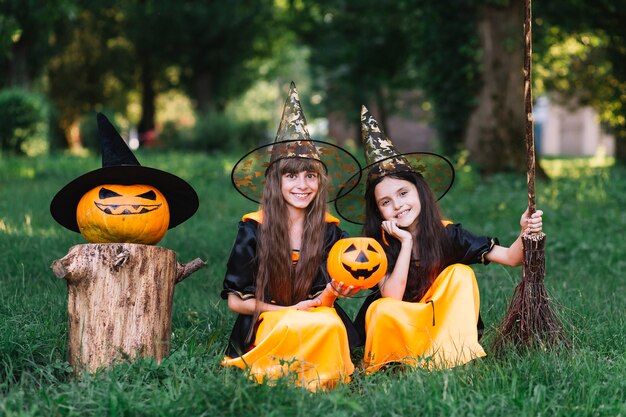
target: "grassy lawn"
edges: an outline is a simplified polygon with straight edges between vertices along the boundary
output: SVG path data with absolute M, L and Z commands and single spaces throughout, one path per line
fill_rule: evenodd
M 312 394 L 283 382 L 274 387 L 249 382 L 241 371 L 221 368 L 220 361 L 234 317 L 219 297 L 225 266 L 240 215 L 257 208 L 232 189 L 229 174 L 236 155 L 220 155 L 139 153 L 141 164 L 173 172 L 190 182 L 200 195 L 201 207 L 193 218 L 167 233 L 160 245 L 176 251 L 182 264 L 198 256 L 209 263 L 176 287 L 173 312 L 171 355 L 158 365 L 148 358 L 89 375 L 73 377 L 67 361 L 67 292 L 65 282 L 54 277 L 49 265 L 64 256 L 72 245 L 84 243 L 82 237 L 59 226 L 48 213 L 52 196 L 70 180 L 101 165 L 99 159 L 58 156 L 34 159 L 0 159 L 0 416 L 330 416 L 414 416 L 421 415 L 436 416 L 626 416 L 626 242 L 626 170 L 601 161 L 579 159 L 542 161 L 553 180 L 537 183 L 537 205 L 544 210 L 544 230 L 547 234 L 546 285 L 564 319 L 574 347 L 569 351 L 512 351 L 504 358 L 489 357 L 455 369 L 431 372 L 420 370 L 383 373 L 367 377 L 359 370 L 350 384 L 325 393 Z M 510 244 L 518 234 L 520 216 L 526 205 L 525 177 L 517 175 L 501 175 L 482 182 L 468 166 L 457 171 L 457 181 L 442 203 L 446 216 L 477 233 L 498 236 L 503 244 Z M 487 328 L 493 328 L 504 314 L 513 291 L 521 276 L 521 268 L 475 266 L 481 293 L 481 311 Z M 343 306 L 354 315 L 361 299 L 344 300 Z M 344 223 L 344 229 L 358 235 L 358 228 Z M 489 334 L 484 344 L 489 353 Z

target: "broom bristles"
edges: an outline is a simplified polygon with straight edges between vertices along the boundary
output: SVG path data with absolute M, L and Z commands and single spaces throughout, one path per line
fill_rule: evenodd
M 527 234 L 522 237 L 524 248 L 524 260 L 522 280 L 515 289 L 507 314 L 498 326 L 492 348 L 496 355 L 504 353 L 508 345 L 520 347 L 538 347 L 544 349 L 550 346 L 561 344 L 568 346 L 569 342 L 563 331 L 561 322 L 551 307 L 551 300 L 544 286 L 545 266 L 545 233 Z

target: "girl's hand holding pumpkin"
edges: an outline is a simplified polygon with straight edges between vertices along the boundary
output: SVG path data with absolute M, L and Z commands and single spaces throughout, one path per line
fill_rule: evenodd
M 319 298 L 322 306 L 332 307 L 336 298 L 350 297 L 354 295 L 359 292 L 363 288 L 359 287 L 349 286 L 344 284 L 343 282 L 338 282 L 334 280 L 328 283 Z
M 319 298 L 315 298 L 315 299 L 308 300 L 304 300 L 292 306 L 292 308 L 299 310 L 307 311 L 317 307 L 321 305 L 321 302 Z

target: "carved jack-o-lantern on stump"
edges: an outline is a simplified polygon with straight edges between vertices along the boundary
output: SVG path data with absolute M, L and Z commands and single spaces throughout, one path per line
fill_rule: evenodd
M 66 256 L 51 265 L 56 276 L 66 280 L 68 289 L 69 335 L 69 360 L 76 372 L 84 369 L 91 371 L 110 365 L 119 359 L 150 356 L 160 360 L 168 355 L 174 286 L 206 263 L 197 259 L 185 265 L 177 264 L 175 252 L 161 247 L 151 246 L 159 242 L 168 230 L 177 226 L 191 217 L 198 210 L 199 202 L 195 190 L 184 180 L 170 173 L 153 168 L 141 166 L 115 128 L 103 114 L 98 114 L 97 118 L 102 148 L 102 168 L 91 171 L 71 181 L 54 196 L 50 206 L 51 214 L 58 223 L 69 230 L 80 233 L 91 243 L 72 247 Z
M 85 244 L 73 246 L 67 255 L 51 264 L 55 275 L 66 280 L 68 289 L 68 333 L 69 361 L 76 371 L 83 369 L 94 371 L 98 368 L 107 366 L 121 359 L 132 359 L 137 356 L 154 358 L 158 361 L 169 354 L 173 297 L 175 285 L 206 264 L 198 258 L 185 265 L 177 264 L 175 252 L 162 247 L 125 243 L 108 243 L 104 244 Z

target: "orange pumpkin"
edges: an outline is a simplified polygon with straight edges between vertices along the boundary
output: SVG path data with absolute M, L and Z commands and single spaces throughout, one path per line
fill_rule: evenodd
M 76 218 L 80 233 L 84 236 L 87 241 L 94 243 L 128 243 L 155 244 L 159 242 L 168 230 L 170 215 L 168 203 L 162 193 L 154 187 L 149 185 L 130 185 L 106 184 L 95 187 L 84 194 L 77 206 Z
M 331 277 L 336 281 L 356 287 L 370 288 L 377 284 L 386 274 L 387 270 L 387 259 L 384 251 L 381 245 L 374 239 L 366 237 L 356 237 L 338 240 L 333 246 L 329 252 L 327 263 L 328 271 Z

